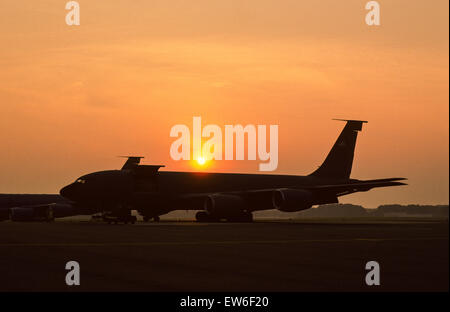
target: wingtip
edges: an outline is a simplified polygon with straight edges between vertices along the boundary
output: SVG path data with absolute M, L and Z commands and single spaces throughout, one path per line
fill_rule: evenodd
M 396 178 L 391 178 L 392 181 L 400 181 L 409 180 L 407 178 L 401 177 L 394 177 Z

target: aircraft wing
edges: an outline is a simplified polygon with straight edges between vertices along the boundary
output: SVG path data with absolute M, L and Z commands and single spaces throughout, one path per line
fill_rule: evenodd
M 316 193 L 321 192 L 332 193 L 337 195 L 335 196 L 340 196 L 345 195 L 356 192 L 362 192 L 367 191 L 373 188 L 394 186 L 408 185 L 402 182 L 397 182 L 403 180 L 407 180 L 404 178 L 390 178 L 386 179 L 382 179 L 362 181 L 357 181 L 349 183 L 340 184 L 322 185 L 306 187 L 299 187 L 305 189 L 312 191 Z
M 368 180 L 364 181 L 358 180 L 351 180 L 347 183 L 323 185 L 297 186 L 286 188 L 289 189 L 306 190 L 311 192 L 314 196 L 315 200 L 315 204 L 320 204 L 324 203 L 337 202 L 337 197 L 357 192 L 364 192 L 373 188 L 395 186 L 405 185 L 407 184 L 399 181 L 406 180 L 405 178 L 388 178 L 386 179 Z M 186 210 L 197 210 L 202 209 L 204 199 L 212 195 L 236 195 L 241 197 L 251 203 L 252 203 L 250 210 L 254 211 L 259 210 L 273 209 L 272 202 L 273 192 L 281 189 L 277 188 L 270 188 L 268 189 L 261 189 L 230 192 L 217 192 L 205 193 L 185 194 L 179 197 L 180 203 L 184 206 Z
M 302 189 L 311 191 L 315 193 L 322 193 L 335 194 L 336 196 L 340 196 L 356 192 L 360 192 L 367 191 L 373 188 L 406 185 L 408 184 L 397 181 L 406 180 L 406 178 L 387 178 L 385 179 L 365 180 L 367 181 L 359 180 L 353 180 L 352 182 L 340 184 L 320 185 L 307 186 L 289 187 L 293 189 Z M 266 194 L 270 194 L 278 188 L 271 188 L 269 189 L 261 189 L 241 191 L 231 192 L 219 192 L 205 193 L 185 194 L 180 197 L 186 199 L 203 198 L 215 194 L 223 194 L 238 195 L 247 197 L 260 196 Z

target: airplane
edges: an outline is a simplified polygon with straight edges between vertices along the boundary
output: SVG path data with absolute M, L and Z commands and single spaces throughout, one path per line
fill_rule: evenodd
M 76 215 L 74 208 L 69 201 L 60 195 L 54 194 L 0 194 L 0 221 L 12 220 L 13 221 L 49 221 L 55 218 Z
M 43 204 L 37 207 L 16 207 L 10 209 L 11 220 L 22 219 L 24 215 L 39 219 L 51 219 L 64 213 L 81 214 L 90 214 L 101 213 L 103 219 L 109 223 L 126 222 L 134 223 L 137 217 L 131 216 L 131 210 L 137 210 L 146 222 L 150 220 L 159 221 L 161 216 L 175 210 L 196 210 L 196 220 L 200 222 L 252 222 L 254 211 L 276 209 L 285 212 L 295 212 L 308 209 L 315 205 L 337 203 L 339 197 L 357 192 L 364 192 L 374 188 L 405 185 L 400 177 L 366 180 L 350 179 L 357 136 L 366 121 L 356 120 L 341 120 L 347 122 L 335 143 L 320 167 L 307 176 L 266 174 L 188 172 L 162 171 L 163 165 L 140 165 L 141 156 L 126 156 L 128 159 L 120 170 L 108 170 L 91 173 L 82 176 L 60 190 L 60 194 L 65 201 L 59 203 Z

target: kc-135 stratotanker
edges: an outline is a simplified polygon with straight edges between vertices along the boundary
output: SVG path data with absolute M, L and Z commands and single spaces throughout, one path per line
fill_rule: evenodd
M 145 221 L 159 221 L 160 216 L 175 210 L 196 210 L 196 220 L 202 222 L 230 221 L 235 222 L 252 222 L 254 211 L 276 209 L 285 212 L 294 212 L 310 208 L 315 205 L 338 202 L 338 197 L 357 192 L 364 192 L 373 188 L 406 185 L 402 181 L 406 178 L 389 178 L 369 180 L 360 180 L 350 178 L 357 135 L 366 121 L 352 120 L 345 120 L 346 124 L 326 158 L 319 168 L 307 176 L 264 174 L 188 172 L 162 171 L 162 165 L 140 165 L 140 157 L 130 156 L 121 169 L 95 172 L 80 177 L 60 190 L 61 196 L 55 195 L 0 195 L 0 209 L 4 219 L 10 219 L 14 221 L 52 220 L 53 218 L 80 215 L 98 214 L 104 220 L 110 222 L 135 222 L 137 218 L 131 215 L 132 210 L 138 211 Z

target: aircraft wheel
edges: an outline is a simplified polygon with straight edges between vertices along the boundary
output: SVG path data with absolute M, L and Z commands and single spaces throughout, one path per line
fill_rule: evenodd
M 200 212 L 197 212 L 195 217 L 196 217 L 197 222 L 207 222 L 208 220 L 208 215 L 207 213 L 203 211 L 198 211 Z
M 244 212 L 243 221 L 244 222 L 253 222 L 253 214 L 250 212 L 246 212 L 245 214 Z
M 215 216 L 211 216 L 211 215 L 204 211 L 198 211 L 196 215 L 196 220 L 199 222 L 219 222 L 220 220 L 219 218 Z

